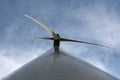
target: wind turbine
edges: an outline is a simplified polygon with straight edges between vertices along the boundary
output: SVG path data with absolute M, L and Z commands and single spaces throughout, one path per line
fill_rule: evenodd
M 31 17 L 27 15 L 25 15 L 25 16 L 38 24 L 46 30 L 52 37 L 48 38 L 44 38 L 36 37 L 31 39 L 42 39 L 53 40 L 54 42 L 54 50 L 52 49 L 46 52 L 35 59 L 34 59 L 21 67 L 17 70 L 10 74 L 2 78 L 2 80 L 118 80 L 118 79 L 99 69 L 82 60 L 75 57 L 61 50 L 59 50 L 60 42 L 60 41 L 75 42 L 88 44 L 93 45 L 102 46 L 100 47 L 105 47 L 109 48 L 109 47 L 102 45 L 94 43 L 87 42 L 74 40 L 63 38 L 61 38 L 59 34 L 57 34 L 50 29 L 45 25 L 39 21 L 34 18 Z M 51 60 L 55 62 L 51 64 Z M 59 58 L 56 58 L 56 56 L 59 56 Z
M 60 44 L 61 41 L 72 42 L 82 43 L 87 44 L 99 46 L 109 48 L 111 48 L 103 45 L 102 45 L 94 43 L 82 41 L 75 40 L 63 38 L 61 37 L 60 36 L 58 33 L 56 33 L 47 26 L 41 22 L 34 18 L 30 16 L 26 15 L 25 16 L 36 23 L 41 27 L 45 29 L 52 37 L 48 38 L 35 37 L 34 39 L 40 39 L 53 40 L 54 42 L 53 46 L 55 51 L 55 52 L 59 52 L 59 48 Z

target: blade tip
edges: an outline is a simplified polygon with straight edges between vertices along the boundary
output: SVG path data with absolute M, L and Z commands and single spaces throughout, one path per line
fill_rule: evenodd
M 23 16 L 28 17 L 28 15 L 26 14 Z

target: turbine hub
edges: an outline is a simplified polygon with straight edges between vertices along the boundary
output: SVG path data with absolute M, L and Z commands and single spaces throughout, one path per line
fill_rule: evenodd
M 54 40 L 59 40 L 60 39 L 60 35 L 59 34 L 55 34 L 57 35 L 54 35 Z

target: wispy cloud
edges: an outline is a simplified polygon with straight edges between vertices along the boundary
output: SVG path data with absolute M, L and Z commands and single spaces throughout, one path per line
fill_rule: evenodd
M 32 48 L 31 50 L 27 51 L 24 49 L 12 47 L 8 49 L 7 48 L 3 49 L 0 49 L 0 79 L 5 76 L 14 71 L 26 63 L 30 61 L 38 56 L 39 56 L 43 53 L 44 53 L 45 50 L 38 48 L 40 49 Z
M 0 56 L 0 79 L 4 76 L 8 75 L 10 73 L 19 67 L 21 64 L 19 64 L 15 61 L 12 60 L 5 56 L 1 55 Z

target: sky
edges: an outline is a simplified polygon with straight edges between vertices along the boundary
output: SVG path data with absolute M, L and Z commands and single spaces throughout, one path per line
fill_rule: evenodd
M 120 63 L 120 36 L 119 38 L 120 32 L 120 0 L 0 0 L 0 79 L 5 76 L 11 73 L 26 63 L 35 58 L 39 56 L 48 50 L 52 48 L 53 41 L 37 40 L 29 40 L 26 38 L 39 37 L 50 37 L 50 36 L 44 29 L 40 27 L 35 23 L 28 19 L 24 16 L 26 14 L 35 18 L 39 20 L 51 28 L 54 32 L 58 33 L 62 36 L 61 37 L 85 41 L 92 42 L 108 46 L 112 48 L 113 49 L 108 49 L 106 48 L 88 45 L 84 44 L 63 42 L 60 47 L 70 54 L 74 55 L 76 57 L 80 58 L 110 74 L 120 79 L 120 67 L 119 69 Z

